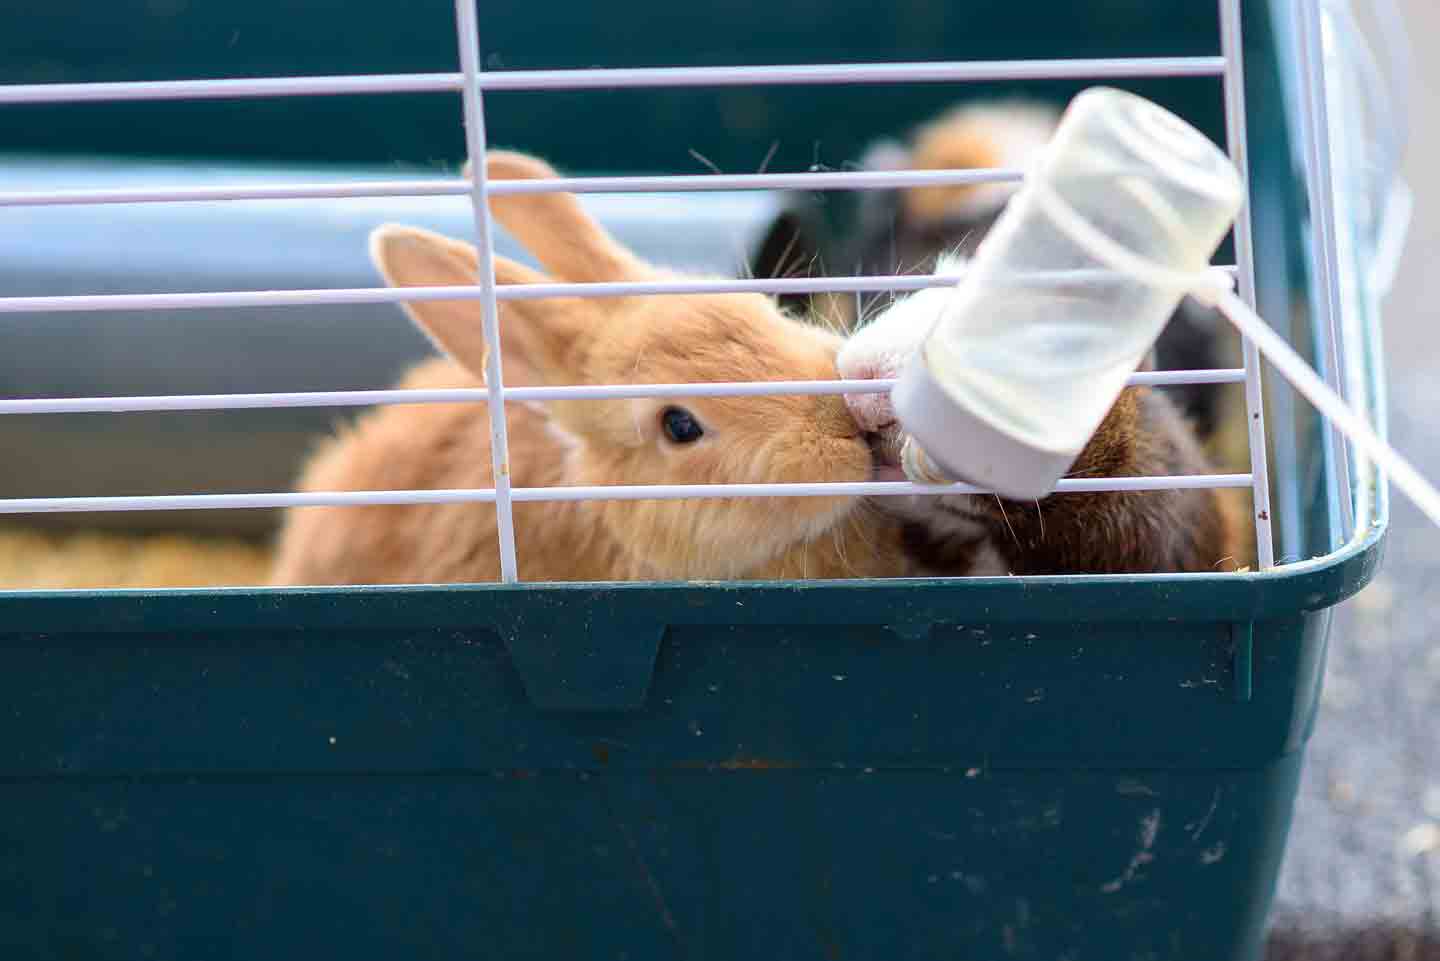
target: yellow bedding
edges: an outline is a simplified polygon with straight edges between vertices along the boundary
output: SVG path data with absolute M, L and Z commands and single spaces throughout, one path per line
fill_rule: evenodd
M 40 532 L 13 525 L 0 525 L 0 589 L 137 588 L 259 585 L 267 581 L 270 553 L 265 547 L 246 540 L 166 534 L 125 534 L 90 532 L 60 533 Z

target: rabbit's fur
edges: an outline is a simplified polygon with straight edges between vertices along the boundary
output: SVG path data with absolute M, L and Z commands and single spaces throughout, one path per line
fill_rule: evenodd
M 619 400 L 511 404 L 508 421 L 511 483 L 518 488 L 547 486 L 867 481 L 873 476 L 872 453 L 841 398 L 833 395 Z M 859 497 L 820 497 L 515 503 L 519 574 L 525 581 L 662 579 L 821 578 L 902 574 L 907 568 L 895 526 Z M 769 298 L 748 294 L 521 299 L 500 302 L 503 375 L 508 386 L 834 379 L 838 336 L 784 316 Z M 279 584 L 397 583 L 494 581 L 500 576 L 494 505 L 473 503 L 295 508 L 285 519 L 273 581 Z M 301 491 L 488 488 L 492 483 L 489 423 L 485 404 L 395 405 L 370 412 L 320 449 L 303 473 Z M 647 280 L 671 276 L 618 245 L 569 193 L 492 195 L 490 207 L 498 220 L 535 255 L 550 277 L 502 257 L 494 258 L 498 284 Z M 446 356 L 420 363 L 401 382 L 405 388 L 482 387 L 486 352 L 478 300 L 408 302 L 404 309 Z M 478 260 L 473 246 L 416 228 L 386 225 L 372 234 L 371 255 L 390 286 L 474 285 Z M 547 178 L 557 176 L 543 161 L 521 154 L 492 151 L 486 161 L 490 179 Z M 681 406 L 699 420 L 705 434 L 691 444 L 674 444 L 662 432 L 662 411 Z

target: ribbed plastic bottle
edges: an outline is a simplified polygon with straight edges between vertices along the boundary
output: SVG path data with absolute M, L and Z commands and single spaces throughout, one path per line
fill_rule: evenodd
M 1242 207 L 1244 187 L 1235 166 L 1204 134 L 1149 100 L 1115 89 L 1097 86 L 1074 98 L 1034 169 L 982 243 L 922 346 L 905 368 L 893 392 L 894 409 L 905 430 L 943 473 L 1014 499 L 1042 498 L 1066 474 L 1187 292 L 1180 284 L 1155 285 L 1154 274 L 1124 269 L 1128 257 L 1164 269 L 1173 277 L 1201 276 Z

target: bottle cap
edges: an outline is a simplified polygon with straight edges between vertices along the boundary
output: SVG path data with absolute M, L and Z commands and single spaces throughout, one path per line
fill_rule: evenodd
M 958 403 L 932 376 L 921 349 L 903 370 L 892 392 L 892 403 L 897 416 L 930 460 L 955 480 L 980 486 L 1010 500 L 1037 500 L 1052 493 L 1056 482 L 1070 469 L 1079 452 L 1047 450 L 1029 444 L 1007 432 L 1001 430 Z M 954 461 L 954 451 L 967 451 L 963 464 Z

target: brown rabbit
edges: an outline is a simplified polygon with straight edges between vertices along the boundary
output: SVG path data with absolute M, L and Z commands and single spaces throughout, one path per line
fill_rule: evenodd
M 905 525 L 903 537 L 907 551 L 925 573 L 955 575 L 1205 572 L 1235 569 L 1243 544 L 1241 518 L 1229 491 L 1189 489 L 1156 491 L 1053 494 L 1039 501 L 1015 502 L 988 495 L 903 496 L 883 498 L 883 508 Z M 1195 436 L 1173 404 L 1159 392 L 1129 387 L 1119 397 L 1069 472 L 1070 477 L 1144 476 L 1212 473 Z M 838 368 L 846 379 L 894 379 L 927 335 L 951 291 L 937 287 L 902 298 L 849 339 L 839 355 Z M 880 463 L 898 476 L 904 438 L 888 393 L 847 396 L 855 420 L 869 433 Z M 938 272 L 958 274 L 964 267 L 960 258 L 940 257 Z M 945 478 L 931 474 L 916 479 L 939 484 Z
M 514 487 L 626 484 L 863 481 L 873 477 L 871 450 L 838 396 L 754 397 L 564 401 L 542 405 L 515 404 L 509 409 L 510 467 Z M 832 497 L 515 503 L 519 574 L 525 580 L 724 579 L 877 576 L 905 573 L 897 529 L 857 497 Z M 756 294 L 595 299 L 558 298 L 502 301 L 499 315 L 505 383 L 512 386 L 834 379 L 838 337 L 782 315 L 771 300 Z M 499 578 L 496 509 L 482 502 L 435 505 L 293 508 L 282 532 L 273 582 L 280 584 L 487 582 Z M 483 488 L 492 486 L 489 424 L 483 403 L 390 406 L 365 414 L 354 427 L 327 442 L 303 473 L 303 491 Z M 671 276 L 618 245 L 569 193 L 492 197 L 494 216 L 561 282 L 651 280 Z M 401 382 L 407 388 L 481 387 L 486 351 L 476 299 L 406 304 L 407 313 L 447 356 L 418 364 Z M 475 284 L 478 257 L 472 246 L 415 228 L 386 225 L 371 235 L 371 256 L 392 287 Z M 549 178 L 557 174 L 537 158 L 495 151 L 486 158 L 492 179 Z M 498 256 L 494 265 L 499 284 L 546 282 L 552 278 Z

